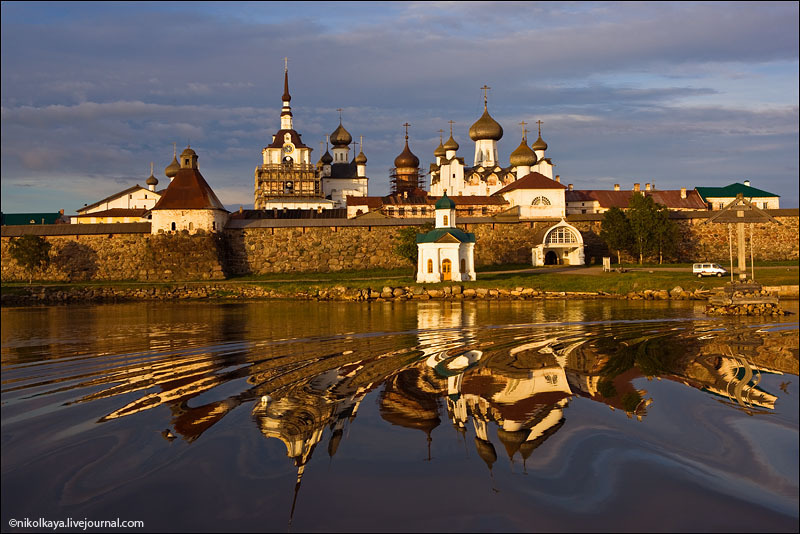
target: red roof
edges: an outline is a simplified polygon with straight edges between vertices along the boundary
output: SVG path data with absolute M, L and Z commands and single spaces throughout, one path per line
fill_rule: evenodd
M 494 195 L 502 195 L 502 194 L 513 190 L 522 189 L 566 189 L 566 186 L 549 178 L 538 172 L 532 172 L 497 191 Z
M 228 212 L 198 170 L 191 168 L 181 168 L 152 210 L 169 209 L 218 209 Z
M 265 148 L 281 148 L 284 144 L 284 135 L 289 132 L 291 141 L 296 148 L 308 148 L 302 141 L 300 135 L 295 130 L 291 129 L 281 129 L 276 133 L 273 141 Z
M 608 209 L 614 207 L 624 209 L 628 207 L 630 198 L 635 191 L 629 190 L 620 191 L 612 190 L 574 190 L 565 192 L 565 202 L 597 201 L 602 208 Z M 648 191 L 638 191 L 652 198 L 655 203 L 661 204 L 671 209 L 685 209 L 706 210 L 707 206 L 696 190 L 686 190 L 686 198 L 681 198 L 681 190 L 662 190 Z
M 112 208 L 107 210 L 96 212 L 81 214 L 74 216 L 78 218 L 114 217 L 141 217 L 148 211 L 143 208 L 130 209 L 126 208 Z

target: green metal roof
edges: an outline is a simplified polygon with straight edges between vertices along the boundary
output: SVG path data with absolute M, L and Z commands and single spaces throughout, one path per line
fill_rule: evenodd
M 443 195 L 435 204 L 435 209 L 455 209 L 456 206 L 454 202 L 448 197 L 445 191 Z
M 2 225 L 20 225 L 43 224 L 53 224 L 62 217 L 61 213 L 57 212 L 53 213 L 18 213 L 10 214 L 2 213 Z
M 476 242 L 474 233 L 469 233 L 457 228 L 438 228 L 424 234 L 417 234 L 416 243 L 429 243 L 436 242 L 444 236 L 448 234 L 460 242 L 465 243 L 472 243 Z
M 760 197 L 779 197 L 779 195 L 745 185 L 741 183 L 734 183 L 724 187 L 696 187 L 695 189 L 705 201 L 709 197 L 715 198 L 720 197 L 735 197 L 741 193 L 745 198 Z

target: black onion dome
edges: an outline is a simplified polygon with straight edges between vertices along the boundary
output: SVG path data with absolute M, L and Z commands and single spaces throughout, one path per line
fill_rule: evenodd
M 148 185 L 157 185 L 158 183 L 158 181 L 156 177 L 151 173 L 151 175 L 147 178 L 146 183 Z
M 321 156 L 320 161 L 324 164 L 331 164 L 333 160 L 333 159 L 330 153 L 326 150 L 326 152 Z
M 537 157 L 534 151 L 528 146 L 525 138 L 523 138 L 520 145 L 510 154 L 510 164 L 512 167 L 523 166 L 531 166 L 535 165 L 537 161 Z
M 331 143 L 336 147 L 349 146 L 352 142 L 352 137 L 348 131 L 344 128 L 340 122 L 339 126 L 336 129 L 331 135 L 330 138 Z
M 406 139 L 405 147 L 402 153 L 395 158 L 394 163 L 396 168 L 415 168 L 419 167 L 419 160 L 410 150 Z
M 487 108 L 485 107 L 484 112 L 480 118 L 469 128 L 469 136 L 474 141 L 489 139 L 495 140 L 496 141 L 501 139 L 503 135 L 503 130 L 500 124 L 495 121 L 489 114 Z

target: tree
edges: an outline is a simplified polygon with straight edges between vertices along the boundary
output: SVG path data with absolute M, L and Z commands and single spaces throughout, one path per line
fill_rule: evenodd
M 663 256 L 673 254 L 677 249 L 680 238 L 678 227 L 669 217 L 669 210 L 665 205 L 656 204 L 657 209 L 656 214 L 656 224 L 654 228 L 654 236 L 659 256 L 659 264 L 663 263 Z
M 621 251 L 629 248 L 631 244 L 631 230 L 630 225 L 623 211 L 615 207 L 613 207 L 605 213 L 601 226 L 600 236 L 609 248 L 608 249 L 617 251 L 618 263 L 621 263 Z
M 656 228 L 659 223 L 657 207 L 651 197 L 638 193 L 634 193 L 630 200 L 627 214 L 627 218 L 630 223 L 632 238 L 632 252 L 639 256 L 639 263 L 643 264 L 643 257 L 654 251 L 656 247 Z
M 41 237 L 32 235 L 24 235 L 18 238 L 12 238 L 9 243 L 9 253 L 16 262 L 28 272 L 30 285 L 32 282 L 33 269 L 46 267 L 50 259 L 49 254 L 51 245 L 48 241 Z
M 433 229 L 432 223 L 426 223 L 420 227 L 412 226 L 403 227 L 399 230 L 395 238 L 395 245 L 393 249 L 394 253 L 401 257 L 408 259 L 416 268 L 418 257 L 418 248 L 416 238 L 418 233 L 425 233 Z

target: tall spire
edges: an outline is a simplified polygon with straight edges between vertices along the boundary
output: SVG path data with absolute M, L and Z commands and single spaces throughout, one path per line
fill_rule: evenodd
M 284 91 L 282 97 L 282 101 L 283 103 L 280 117 L 281 119 L 281 130 L 293 130 L 292 115 L 290 104 L 291 98 L 288 85 L 288 58 L 285 56 L 284 75 Z
M 288 59 L 289 58 L 285 57 L 285 71 L 284 88 L 284 92 L 282 98 L 283 102 L 290 102 L 291 97 L 289 93 L 288 80 Z

